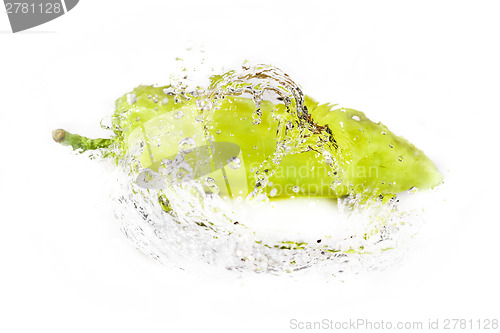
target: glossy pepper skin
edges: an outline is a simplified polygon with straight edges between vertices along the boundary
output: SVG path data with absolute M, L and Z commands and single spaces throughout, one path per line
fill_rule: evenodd
M 220 194 L 232 197 L 245 196 L 253 190 L 256 184 L 255 172 L 264 160 L 276 151 L 277 139 L 276 133 L 277 123 L 275 115 L 285 107 L 263 100 L 260 106 L 261 118 L 257 125 L 252 120 L 256 104 L 249 98 L 227 96 L 221 101 L 218 109 L 214 111 L 209 124 L 203 121 L 202 105 L 205 100 L 195 97 L 180 98 L 164 92 L 167 87 L 140 86 L 116 100 L 116 110 L 112 117 L 113 137 L 108 139 L 90 139 L 61 130 L 53 131 L 53 140 L 81 151 L 99 149 L 109 152 L 105 155 L 118 161 L 124 158 L 127 153 L 142 142 L 145 147 L 139 157 L 141 167 L 157 171 L 163 160 L 175 157 L 182 148 L 178 145 L 188 137 L 195 147 L 208 146 L 212 143 L 232 143 L 239 147 L 238 157 L 239 168 L 215 167 L 199 176 L 212 178 L 220 190 Z M 338 162 L 334 169 L 315 148 L 285 155 L 275 173 L 269 177 L 265 192 L 271 198 L 286 198 L 292 196 L 315 196 L 336 198 L 354 194 L 372 197 L 391 195 L 414 188 L 422 190 L 430 189 L 442 183 L 443 177 L 434 164 L 423 152 L 403 138 L 395 135 L 383 123 L 374 123 L 361 112 L 352 109 L 340 108 L 327 104 L 321 105 L 306 95 L 305 105 L 313 122 L 320 126 L 328 126 L 335 141 L 335 148 L 330 151 L 333 160 Z M 197 161 L 195 157 L 191 162 L 215 163 L 211 161 Z

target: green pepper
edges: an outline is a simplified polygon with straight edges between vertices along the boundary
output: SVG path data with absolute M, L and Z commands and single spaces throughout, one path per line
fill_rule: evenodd
M 171 93 L 171 87 L 140 86 L 117 99 L 111 127 L 115 135 L 107 139 L 91 139 L 59 129 L 52 133 L 55 141 L 81 151 L 100 149 L 105 152 L 105 156 L 120 161 L 132 150 L 143 146 L 138 155 L 139 169 L 149 171 L 142 177 L 157 177 L 169 162 L 183 160 L 192 174 L 190 179 L 203 178 L 206 189 L 233 198 L 259 192 L 276 199 L 297 196 L 308 196 L 337 198 L 349 195 L 360 195 L 367 198 L 392 195 L 415 188 L 423 190 L 430 189 L 442 183 L 443 177 L 431 160 L 420 150 L 403 138 L 395 135 L 383 123 L 374 123 L 361 112 L 328 104 L 320 104 L 306 95 L 299 109 L 297 100 L 292 98 L 289 103 L 273 102 L 229 93 L 218 98 L 206 93 Z M 230 73 L 214 78 L 209 90 Z

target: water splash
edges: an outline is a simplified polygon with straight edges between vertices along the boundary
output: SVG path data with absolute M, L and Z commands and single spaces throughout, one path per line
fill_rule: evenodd
M 161 189 L 149 189 L 139 186 L 127 172 L 129 167 L 123 165 L 116 171 L 117 185 L 114 195 L 114 210 L 122 230 L 137 248 L 159 262 L 184 268 L 196 270 L 205 264 L 218 268 L 243 272 L 249 271 L 279 274 L 301 272 L 315 268 L 328 275 L 337 275 L 344 272 L 357 272 L 387 267 L 399 261 L 404 254 L 407 243 L 418 231 L 422 223 L 421 216 L 414 211 L 400 212 L 395 200 L 368 207 L 359 207 L 359 201 L 351 197 L 338 200 L 338 213 L 333 216 L 321 215 L 321 211 L 307 207 L 305 202 L 298 202 L 307 212 L 304 217 L 327 219 L 334 227 L 331 233 L 302 234 L 284 231 L 279 233 L 252 227 L 252 221 L 245 214 L 245 210 L 255 210 L 255 206 L 248 206 L 246 202 L 234 200 L 232 205 L 213 192 L 205 191 L 204 184 L 211 188 L 215 184 L 208 177 L 205 184 L 198 180 L 187 181 Z M 168 198 L 168 209 L 165 209 L 165 198 Z
M 284 156 L 311 151 L 315 151 L 321 154 L 337 176 L 333 177 L 332 184 L 336 182 L 340 176 L 341 167 L 344 162 L 341 154 L 335 154 L 338 158 L 332 159 L 333 152 L 339 148 L 333 134 L 328 125 L 320 126 L 314 122 L 305 105 L 305 97 L 300 87 L 285 73 L 273 66 L 267 65 L 243 66 L 241 71 L 230 71 L 223 75 L 212 78 L 212 83 L 207 93 L 206 100 L 213 106 L 204 115 L 205 132 L 207 136 L 212 126 L 214 112 L 220 109 L 221 101 L 227 96 L 250 96 L 255 104 L 255 109 L 252 115 L 252 124 L 260 125 L 262 116 L 261 103 L 265 97 L 275 105 L 272 116 L 277 123 L 276 146 L 274 153 L 264 159 L 255 174 L 256 186 L 248 198 L 252 199 L 264 194 L 264 190 L 270 177 L 275 174 Z M 281 104 L 283 108 L 278 108 Z
M 222 76 L 214 77 L 209 88 L 190 87 L 181 81 L 172 83 L 164 92 L 178 103 L 195 98 L 199 116 L 195 119 L 203 124 L 204 134 L 209 144 L 213 144 L 213 116 L 227 96 L 249 96 L 256 106 L 250 121 L 256 126 L 261 124 L 263 99 L 275 103 L 272 116 L 277 121 L 276 150 L 264 159 L 255 171 L 255 187 L 245 200 L 240 197 L 224 200 L 212 177 L 196 179 L 192 175 L 193 170 L 183 166 L 182 153 L 172 161 L 163 161 L 159 173 L 160 177 L 182 178 L 182 182 L 169 181 L 163 188 L 139 186 L 136 176 L 143 170 L 139 158 L 146 145 L 144 142 L 125 156 L 120 162 L 116 175 L 118 185 L 114 192 L 115 214 L 125 235 L 131 239 L 137 248 L 159 262 L 195 269 L 203 264 L 234 271 L 266 272 L 275 274 L 304 272 L 313 268 L 334 276 L 347 271 L 354 272 L 385 267 L 400 260 L 406 244 L 418 231 L 422 222 L 421 216 L 414 211 L 403 212 L 398 210 L 397 200 L 364 203 L 354 196 L 337 200 L 336 214 L 321 215 L 309 206 L 314 200 L 295 202 L 307 212 L 303 215 L 304 222 L 321 217 L 329 227 L 328 232 L 302 233 L 284 231 L 278 233 L 252 227 L 252 217 L 245 213 L 258 207 L 264 212 L 277 190 L 271 188 L 269 198 L 264 189 L 272 184 L 268 181 L 278 168 L 284 156 L 314 150 L 331 169 L 332 184 L 339 184 L 343 161 L 333 133 L 328 127 L 315 124 L 305 105 L 302 90 L 287 74 L 272 66 L 245 66 L 239 71 L 232 71 Z M 195 147 L 193 138 L 185 138 L 179 142 L 180 151 L 186 151 Z M 227 163 L 233 169 L 238 169 L 242 161 L 234 155 Z M 182 111 L 178 111 L 174 118 L 184 117 Z M 293 192 L 298 193 L 301 187 L 293 186 Z

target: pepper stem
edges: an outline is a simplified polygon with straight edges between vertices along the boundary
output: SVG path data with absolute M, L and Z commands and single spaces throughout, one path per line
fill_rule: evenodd
M 63 129 L 57 129 L 52 132 L 52 136 L 55 142 L 59 143 L 66 146 L 71 146 L 75 150 L 79 149 L 83 152 L 87 150 L 95 150 L 101 148 L 106 148 L 110 146 L 114 142 L 114 138 L 106 139 L 100 138 L 94 139 L 90 139 L 86 137 L 77 134 L 73 134 Z

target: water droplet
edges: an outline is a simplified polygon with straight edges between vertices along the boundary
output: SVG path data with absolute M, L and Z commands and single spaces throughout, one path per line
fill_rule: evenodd
M 390 149 L 391 148 L 393 148 L 395 147 L 391 144 L 389 144 Z
M 386 135 L 387 133 L 382 131 L 381 133 L 382 135 Z
M 400 155 L 398 158 L 398 159 L 401 163 L 403 160 L 403 156 Z
M 292 192 L 298 193 L 300 189 L 299 186 L 293 186 L 292 190 L 294 191 Z
M 416 187 L 411 187 L 408 191 L 408 193 L 412 194 L 418 192 L 418 188 Z
M 271 197 L 277 196 L 276 195 L 278 191 L 277 188 L 273 188 L 270 192 L 271 193 L 269 193 Z
M 137 102 L 137 98 L 136 94 L 132 93 L 128 93 L 130 94 L 127 94 L 127 101 L 129 105 L 131 105 Z
M 110 116 L 107 116 L 103 118 L 100 123 L 101 128 L 106 129 L 108 130 L 112 128 L 112 120 Z
M 212 193 L 217 194 L 219 193 L 219 189 L 217 185 L 214 185 L 208 188 L 210 189 Z
M 179 111 L 174 114 L 174 118 L 179 119 L 183 117 L 183 115 L 184 115 L 182 111 Z
M 228 161 L 228 165 L 233 169 L 238 169 L 240 166 L 241 162 L 239 158 L 237 157 L 231 157 Z
M 211 186 L 215 185 L 215 180 L 213 178 L 209 177 L 207 177 L 205 181 L 205 184 L 210 187 Z
M 351 117 L 353 118 L 352 119 L 357 121 L 361 121 L 360 120 L 359 116 L 355 115 Z
M 221 134 L 221 130 L 220 129 L 216 131 L 216 134 Z
M 268 183 L 268 181 L 269 181 L 267 177 L 264 176 L 262 177 L 257 181 L 256 186 L 257 187 L 266 187 Z
M 216 184 L 214 179 L 210 177 L 207 177 L 205 181 L 205 184 L 209 189 L 212 193 L 217 194 L 219 193 L 219 189 L 217 185 Z
M 196 101 L 196 106 L 198 110 L 202 111 L 206 111 L 210 110 L 211 106 L 211 102 L 205 99 L 199 99 L 197 100 Z
M 182 151 L 186 151 L 190 150 L 194 148 L 196 144 L 195 140 L 191 137 L 190 137 L 182 139 L 179 143 L 179 150 Z
M 178 181 L 190 180 L 194 179 L 193 169 L 187 162 L 183 161 L 178 165 L 178 166 L 176 170 L 176 176 Z
M 324 153 L 323 151 L 323 156 L 325 160 L 325 161 L 328 165 L 332 165 L 333 163 L 333 159 L 330 153 L 325 151 Z
M 253 197 L 249 197 L 252 199 L 250 199 L 253 204 L 259 206 L 263 205 L 269 202 L 269 197 L 262 193 L 256 195 Z
M 252 114 L 252 123 L 255 125 L 259 125 L 261 123 L 262 119 L 261 120 L 262 113 L 260 109 L 256 109 Z

